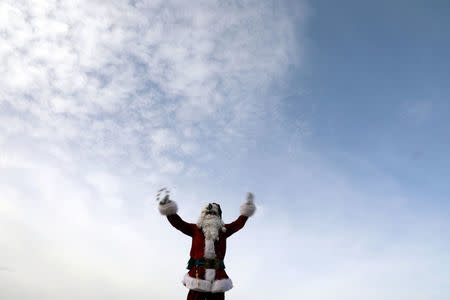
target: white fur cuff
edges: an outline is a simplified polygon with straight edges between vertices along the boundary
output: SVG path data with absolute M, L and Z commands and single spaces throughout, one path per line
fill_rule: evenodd
M 159 212 L 163 215 L 172 215 L 177 213 L 178 209 L 177 205 L 175 201 L 171 201 L 165 204 L 159 204 L 158 206 Z
M 253 215 L 256 210 L 256 206 L 251 202 L 244 202 L 240 207 L 240 213 L 241 215 L 249 217 Z
M 218 280 L 214 281 L 212 285 L 211 291 L 212 293 L 216 293 L 225 292 L 234 287 L 230 278 L 225 278 L 227 279 Z
M 186 274 L 183 279 L 182 282 L 184 286 L 191 290 L 203 292 L 211 292 L 212 283 L 209 281 L 201 279 L 196 280 L 198 279 L 189 276 L 189 274 Z
M 201 279 L 197 279 L 189 276 L 189 274 L 186 274 L 183 279 L 182 282 L 184 286 L 191 290 L 209 293 L 216 293 L 225 292 L 233 288 L 233 284 L 230 278 L 218 280 L 211 282 L 207 280 Z

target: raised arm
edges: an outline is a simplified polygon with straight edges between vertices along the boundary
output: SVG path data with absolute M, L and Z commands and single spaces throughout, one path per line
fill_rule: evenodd
M 226 230 L 225 235 L 228 237 L 243 228 L 245 224 L 248 219 L 248 217 L 252 216 L 256 210 L 256 206 L 254 205 L 253 200 L 254 198 L 252 193 L 248 193 L 247 197 L 247 201 L 241 205 L 240 210 L 240 216 L 233 222 L 225 225 Z
M 168 199 L 169 198 L 165 198 L 159 203 L 159 207 L 158 207 L 161 214 L 167 216 L 168 221 L 172 224 L 171 225 L 180 231 L 187 235 L 192 236 L 193 236 L 193 230 L 196 225 L 194 224 L 188 223 L 183 220 L 182 219 L 177 213 L 178 208 L 176 202 Z

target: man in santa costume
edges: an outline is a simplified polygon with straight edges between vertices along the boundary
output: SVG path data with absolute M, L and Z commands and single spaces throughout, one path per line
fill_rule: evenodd
M 256 208 L 253 202 L 254 197 L 252 193 L 248 193 L 246 202 L 241 205 L 240 210 L 240 215 L 233 223 L 225 224 L 222 220 L 222 212 L 219 204 L 215 203 L 210 203 L 203 208 L 197 224 L 184 222 L 177 213 L 178 209 L 176 202 L 171 200 L 166 196 L 159 204 L 159 210 L 161 214 L 167 216 L 168 221 L 177 229 L 187 235 L 192 236 L 192 243 L 188 265 L 189 272 L 184 277 L 182 282 L 189 290 L 187 300 L 218 300 L 225 299 L 224 293 L 233 287 L 231 279 L 227 275 L 225 271 L 224 259 L 226 250 L 226 239 L 242 228 L 245 224 L 248 218 L 254 214 Z

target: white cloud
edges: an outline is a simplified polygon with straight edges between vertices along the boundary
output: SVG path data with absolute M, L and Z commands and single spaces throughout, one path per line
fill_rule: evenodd
M 185 297 L 185 290 L 180 284 L 175 291 L 172 286 L 179 282 L 179 273 L 172 271 L 184 265 L 186 257 L 172 257 L 187 245 L 175 231 L 160 231 L 168 226 L 150 203 L 153 194 L 162 182 L 170 185 L 178 175 L 207 177 L 210 170 L 200 165 L 214 159 L 220 149 L 229 143 L 235 147 L 256 130 L 259 118 L 274 99 L 263 97 L 273 80 L 281 80 L 290 64 L 302 62 L 298 52 L 301 48 L 293 18 L 288 15 L 273 18 L 271 2 L 247 1 L 236 3 L 220 1 L 93 1 L 4 1 L 0 2 L 0 72 L 5 75 L 0 80 L 0 299 L 161 299 Z M 194 195 L 183 195 L 192 201 L 183 205 L 187 212 L 197 213 L 200 200 Z
M 198 154 L 190 137 L 182 134 L 188 130 L 199 130 L 196 143 L 203 139 L 211 139 L 220 144 L 252 135 L 250 130 L 255 130 L 254 122 L 266 107 L 262 92 L 275 80 L 280 80 L 288 66 L 300 62 L 298 40 L 292 17 L 274 18 L 272 3 L 248 1 L 238 5 L 221 1 L 188 3 L 181 1 L 125 1 L 103 2 L 81 1 L 73 2 L 43 1 L 4 1 L 1 8 L 6 17 L 1 24 L 1 72 L 9 76 L 0 81 L 2 112 L 16 122 L 23 118 L 34 130 L 16 128 L 12 134 L 30 135 L 34 138 L 56 140 L 65 143 L 69 141 L 81 151 L 89 149 L 89 153 L 120 159 L 126 158 L 129 151 L 141 152 L 143 156 L 159 145 L 145 142 L 149 136 L 154 137 L 160 129 L 171 128 L 171 139 L 185 145 L 183 152 L 188 155 Z M 202 147 L 203 155 L 217 150 Z
M 152 148 L 156 152 L 167 150 L 170 150 L 170 148 L 173 148 L 179 144 L 178 140 L 174 132 L 166 128 L 162 129 L 158 129 L 152 132 L 151 139 L 153 143 L 152 144 Z

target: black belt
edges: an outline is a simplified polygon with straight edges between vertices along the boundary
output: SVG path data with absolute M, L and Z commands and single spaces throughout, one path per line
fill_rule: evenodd
M 224 263 L 222 259 L 202 259 L 204 258 L 198 259 L 190 258 L 188 262 L 188 264 L 187 269 L 191 269 L 194 267 L 203 267 L 206 269 L 216 269 L 216 270 L 220 269 L 225 269 L 225 267 Z

